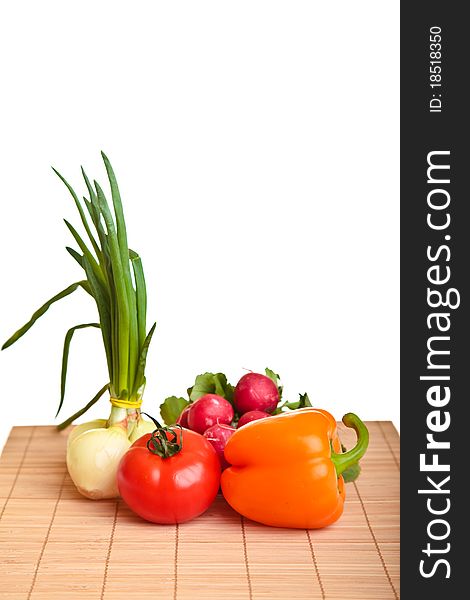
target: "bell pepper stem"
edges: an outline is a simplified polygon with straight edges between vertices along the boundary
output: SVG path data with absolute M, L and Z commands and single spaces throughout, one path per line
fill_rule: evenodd
M 331 459 L 335 465 L 336 471 L 338 476 L 342 474 L 346 469 L 355 464 L 362 458 L 366 451 L 369 443 L 369 433 L 367 428 L 361 419 L 353 413 L 347 413 L 342 420 L 345 425 L 355 430 L 357 437 L 357 442 L 354 448 L 344 453 L 331 452 Z

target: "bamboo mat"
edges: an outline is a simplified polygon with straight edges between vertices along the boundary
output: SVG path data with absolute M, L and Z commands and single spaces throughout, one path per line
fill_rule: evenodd
M 66 438 L 52 427 L 16 427 L 12 430 L 0 461 L 0 598 L 11 600 L 117 600 L 166 598 L 170 600 L 209 599 L 247 600 L 278 599 L 378 600 L 399 598 L 399 437 L 391 422 L 368 422 L 371 438 L 370 448 L 362 464 L 362 473 L 356 484 L 348 484 L 345 513 L 340 521 L 327 529 L 310 531 L 269 528 L 242 518 L 230 508 L 220 495 L 204 516 L 180 526 L 160 526 L 147 523 L 132 514 L 122 501 L 89 501 L 78 494 L 68 476 L 64 462 Z M 340 425 L 341 437 L 349 448 L 354 442 L 354 434 Z

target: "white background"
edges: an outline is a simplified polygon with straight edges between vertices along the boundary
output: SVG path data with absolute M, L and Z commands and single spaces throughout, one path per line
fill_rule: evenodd
M 130 244 L 143 256 L 149 292 L 149 326 L 155 319 L 158 324 L 148 362 L 145 409 L 155 414 L 166 395 L 181 395 L 197 374 L 208 370 L 225 372 L 234 383 L 246 367 L 258 371 L 268 366 L 281 374 L 289 398 L 307 390 L 313 402 L 340 417 L 351 410 L 368 419 L 390 419 L 399 424 L 399 304 L 398 3 L 390 0 L 319 2 L 306 1 L 68 2 L 45 0 L 2 4 L 0 19 L 0 52 L 3 58 L 0 121 L 1 216 L 0 231 L 0 337 L 2 342 L 48 298 L 83 275 L 63 247 L 72 242 L 61 218 L 79 224 L 72 199 L 50 169 L 52 163 L 84 194 L 78 167 L 83 163 L 91 176 L 106 184 L 98 150 L 106 150 L 116 170 L 125 205 Z M 19 343 L 0 354 L 1 400 L 0 447 L 12 425 L 52 423 L 57 405 L 63 336 L 70 325 L 95 320 L 95 306 L 83 291 L 55 305 Z M 107 380 L 98 330 L 77 331 L 71 352 L 64 418 L 86 403 Z M 104 398 L 84 419 L 107 415 L 109 405 Z

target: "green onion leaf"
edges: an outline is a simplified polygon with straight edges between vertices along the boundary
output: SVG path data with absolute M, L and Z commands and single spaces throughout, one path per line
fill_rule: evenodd
M 79 254 L 76 250 L 70 247 L 66 247 L 67 252 L 75 259 L 82 268 L 84 268 L 83 263 L 83 256 Z
M 129 251 L 127 241 L 127 236 L 121 198 L 115 175 L 109 160 L 102 151 L 101 153 L 105 166 L 107 172 L 111 190 L 113 204 L 116 220 L 117 235 L 123 269 L 126 274 L 130 275 L 129 262 Z
M 57 426 L 57 430 L 62 430 L 72 424 L 74 420 L 82 415 L 98 401 L 106 391 L 109 388 L 110 384 L 108 383 L 102 387 L 94 397 L 82 408 L 73 415 L 63 422 Z
M 145 340 L 141 350 L 138 366 L 134 383 L 133 391 L 135 394 L 145 381 L 144 376 L 148 351 L 151 340 L 156 327 L 156 323 L 154 323 L 149 332 Z
M 94 183 L 97 194 L 100 210 L 105 222 L 108 236 L 112 274 L 115 288 L 115 293 L 112 297 L 116 299 L 116 313 L 113 324 L 116 328 L 116 343 L 113 349 L 118 358 L 119 369 L 116 374 L 118 378 L 117 382 L 111 381 L 119 398 L 120 390 L 127 389 L 128 383 L 129 353 L 129 307 L 124 270 L 121 261 L 121 257 L 118 240 L 114 223 L 105 195 L 99 184 L 95 181 Z
M 85 281 L 80 282 L 80 287 L 86 291 L 89 295 L 93 297 L 93 296 L 89 282 L 87 280 L 83 280 Z
M 84 197 L 84 201 L 96 230 L 98 234 L 101 246 L 101 250 L 104 256 L 104 258 L 109 257 L 109 249 L 106 234 L 101 221 L 101 216 L 98 199 L 95 190 L 94 190 L 86 173 L 82 166 L 81 171 L 89 193 L 90 201 L 87 201 Z
M 90 263 L 97 278 L 103 283 L 105 283 L 105 279 L 103 273 L 100 268 L 94 257 L 84 242 L 81 237 L 72 225 L 65 219 L 64 220 L 67 227 L 76 241 L 83 253 L 87 258 Z
M 144 342 L 146 334 L 146 320 L 147 302 L 146 287 L 144 273 L 140 256 L 130 248 L 129 253 L 133 269 L 136 288 L 136 300 L 137 318 L 138 330 L 139 348 L 141 348 Z
M 88 282 L 84 281 L 80 281 L 73 284 L 68 287 L 57 294 L 40 307 L 37 311 L 34 312 L 30 320 L 17 331 L 3 344 L 2 349 L 3 350 L 9 347 L 25 334 L 35 323 L 49 308 L 54 303 L 73 293 L 78 287 L 83 287 L 85 290 Z
M 132 285 L 129 261 L 129 253 L 126 228 L 121 198 L 116 178 L 112 167 L 106 155 L 102 151 L 101 154 L 105 165 L 111 190 L 112 199 L 116 221 L 116 229 L 119 248 L 129 309 L 129 350 L 128 381 L 132 384 L 135 378 L 136 370 L 136 364 L 139 357 L 140 348 L 139 344 L 136 302 L 136 293 Z
M 56 415 L 56 418 L 60 411 L 63 404 L 65 394 L 66 380 L 69 353 L 70 345 L 73 335 L 76 330 L 87 328 L 89 327 L 100 328 L 100 323 L 88 323 L 74 326 L 67 331 L 64 342 L 61 375 L 61 394 L 59 406 Z
M 112 336 L 111 331 L 112 326 L 108 304 L 108 299 L 105 291 L 96 278 L 86 256 L 84 256 L 83 259 L 85 271 L 97 306 L 105 351 L 109 373 L 111 378 L 114 372 L 113 355 L 111 343 Z
M 98 257 L 100 256 L 100 250 L 93 235 L 92 234 L 82 207 L 76 194 L 72 187 L 67 181 L 56 169 L 52 167 L 53 170 L 66 186 L 73 198 L 80 215 L 82 223 L 85 229 L 94 249 Z

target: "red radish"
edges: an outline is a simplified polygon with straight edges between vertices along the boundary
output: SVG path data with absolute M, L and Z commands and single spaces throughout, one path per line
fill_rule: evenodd
M 190 406 L 185 407 L 179 416 L 176 422 L 178 424 L 185 428 L 189 428 L 188 423 L 188 416 L 190 409 L 192 405 L 188 405 Z
M 272 412 L 276 407 L 280 398 L 278 389 L 275 383 L 268 377 L 264 375 L 256 373 L 246 373 L 239 381 L 234 391 L 234 403 L 235 407 L 239 413 L 243 414 L 250 411 L 259 410 L 257 411 Z
M 268 413 L 263 411 L 257 410 L 253 410 L 245 413 L 241 416 L 238 422 L 237 427 L 239 428 L 248 423 L 257 420 L 272 416 Z
M 224 456 L 224 452 L 225 446 L 228 440 L 236 430 L 235 428 L 229 425 L 221 424 L 217 423 L 205 431 L 203 435 L 212 445 L 216 451 L 219 458 L 222 470 L 229 466 L 229 465 Z
M 230 424 L 234 417 L 234 411 L 232 405 L 224 398 L 215 394 L 205 394 L 191 405 L 190 411 L 188 411 L 188 427 L 192 430 L 202 434 L 209 428 L 216 424 Z

